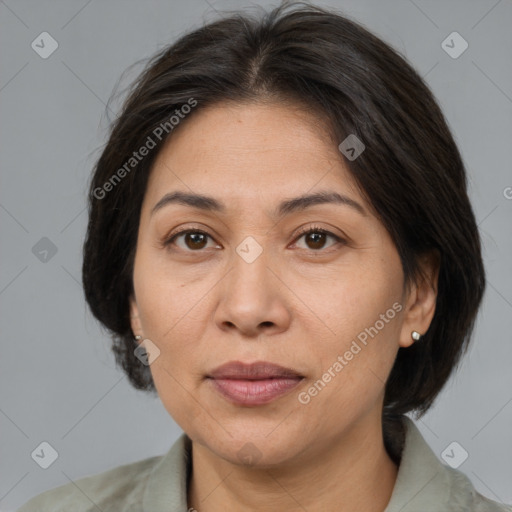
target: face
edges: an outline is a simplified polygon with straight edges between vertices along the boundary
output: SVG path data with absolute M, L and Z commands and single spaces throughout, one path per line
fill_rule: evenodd
M 158 354 L 149 367 L 164 407 L 190 438 L 223 459 L 239 463 L 244 450 L 254 450 L 252 460 L 264 465 L 291 462 L 328 447 L 370 418 L 380 418 L 385 383 L 399 347 L 411 345 L 411 330 L 426 331 L 433 312 L 424 293 L 414 287 L 405 296 L 401 262 L 390 236 L 362 198 L 337 149 L 308 114 L 288 106 L 252 104 L 238 105 L 225 104 L 196 112 L 176 132 L 158 156 L 152 170 L 142 206 L 133 278 L 135 294 L 131 301 L 132 332 L 152 341 L 147 347 L 151 357 Z M 245 363 L 268 362 L 293 370 L 301 378 L 260 379 L 251 383 L 209 378 L 220 365 L 234 361 Z M 192 201 L 160 200 L 173 192 L 207 196 L 215 201 Z M 286 203 L 293 199 L 325 192 L 324 201 Z M 328 193 L 343 199 L 329 202 Z

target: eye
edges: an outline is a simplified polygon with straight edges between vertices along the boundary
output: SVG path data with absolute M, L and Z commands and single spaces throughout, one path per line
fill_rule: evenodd
M 177 239 L 184 237 L 183 240 L 185 246 L 178 245 L 179 249 L 194 251 L 199 251 L 205 248 L 207 243 L 208 238 L 212 237 L 206 232 L 201 230 L 195 229 L 184 229 L 172 235 L 167 239 L 165 240 L 163 245 L 167 247 L 174 244 Z
M 173 234 L 163 242 L 164 248 L 173 245 L 177 245 L 181 250 L 192 252 L 198 252 L 207 247 L 208 239 L 214 240 L 208 233 L 202 230 L 189 228 L 181 230 Z M 305 241 L 307 245 L 306 249 L 310 249 L 317 252 L 324 248 L 327 239 L 330 238 L 336 242 L 333 245 L 337 243 L 344 244 L 346 241 L 329 231 L 319 227 L 313 226 L 301 232 L 296 240 L 305 237 Z M 176 243 L 181 237 L 183 239 L 184 247 Z M 217 244 L 215 247 L 219 247 Z
M 307 245 L 306 249 L 311 249 L 317 251 L 324 248 L 327 239 L 330 238 L 334 239 L 336 243 L 344 244 L 346 241 L 334 234 L 329 231 L 319 227 L 313 226 L 301 232 L 297 240 L 301 238 L 305 237 L 305 242 Z

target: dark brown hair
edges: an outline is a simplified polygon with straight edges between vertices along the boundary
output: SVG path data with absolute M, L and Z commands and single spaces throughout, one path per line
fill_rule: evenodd
M 438 104 L 424 81 L 398 52 L 355 22 L 338 13 L 300 2 L 283 5 L 258 17 L 235 13 L 190 32 L 154 56 L 132 87 L 95 168 L 90 187 L 88 228 L 84 245 L 83 278 L 86 299 L 95 317 L 111 332 L 116 362 L 123 368 L 135 388 L 155 391 L 150 371 L 134 355 L 135 344 L 130 326 L 129 297 L 133 293 L 132 274 L 141 206 L 152 164 L 167 137 L 162 137 L 148 155 L 128 169 L 125 162 L 174 114 L 192 101 L 198 102 L 189 116 L 206 107 L 224 101 L 239 102 L 277 100 L 300 105 L 321 116 L 335 145 L 353 133 L 367 146 L 362 155 L 346 165 L 393 240 L 400 256 L 406 282 L 419 277 L 418 257 L 433 250 L 441 256 L 436 311 L 430 327 L 419 343 L 400 349 L 386 385 L 384 408 L 384 423 L 414 409 L 418 418 L 429 408 L 466 349 L 485 286 L 479 234 L 466 189 L 466 176 L 462 159 Z M 112 176 L 124 166 L 126 173 L 112 185 Z

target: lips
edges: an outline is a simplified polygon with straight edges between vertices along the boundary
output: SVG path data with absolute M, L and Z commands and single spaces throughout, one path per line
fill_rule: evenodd
M 231 361 L 213 370 L 208 376 L 215 379 L 237 379 L 258 380 L 274 378 L 295 377 L 302 377 L 298 372 L 292 369 L 283 367 L 272 363 L 263 361 L 247 364 L 237 361 Z
M 304 377 L 295 370 L 271 363 L 263 361 L 247 364 L 237 361 L 232 361 L 217 368 L 207 375 L 212 384 L 214 389 L 230 402 L 238 405 L 253 406 L 266 404 L 286 394 L 298 385 Z

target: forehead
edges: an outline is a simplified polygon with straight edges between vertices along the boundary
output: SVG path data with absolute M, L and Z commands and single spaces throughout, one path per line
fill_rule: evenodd
M 195 112 L 178 127 L 156 158 L 147 186 L 145 202 L 146 208 L 152 207 L 164 194 L 177 189 L 206 194 L 225 199 L 225 202 L 241 202 L 240 206 L 249 201 L 261 201 L 263 196 L 270 206 L 282 197 L 301 194 L 318 189 L 331 189 L 351 196 L 363 202 L 354 180 L 348 171 L 339 152 L 319 118 L 293 107 L 276 104 L 228 104 L 209 107 Z

